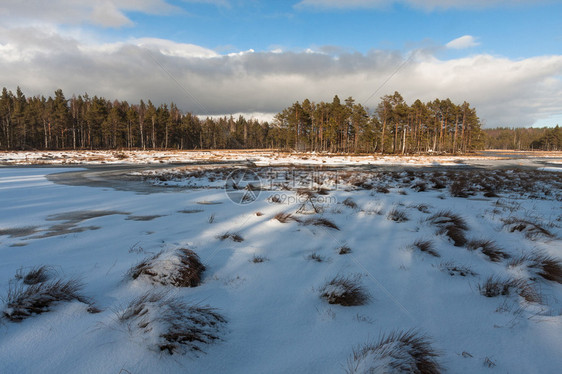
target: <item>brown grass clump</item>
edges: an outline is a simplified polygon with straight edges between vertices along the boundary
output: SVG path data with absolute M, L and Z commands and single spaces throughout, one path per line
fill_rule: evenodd
M 513 217 L 502 220 L 505 226 L 512 233 L 516 231 L 524 233 L 525 237 L 530 240 L 536 240 L 541 237 L 549 239 L 555 238 L 555 235 L 537 223 Z
M 262 263 L 268 261 L 269 261 L 267 257 L 263 256 L 256 255 L 254 254 L 251 260 L 251 262 L 256 263 Z
M 514 286 L 513 279 L 501 279 L 495 276 L 491 276 L 482 284 L 478 285 L 479 292 L 484 296 L 489 297 L 505 296 L 510 295 L 511 291 Z
M 562 261 L 552 256 L 546 254 L 540 251 L 535 251 L 534 253 L 517 258 L 510 263 L 511 266 L 524 265 L 535 272 L 536 274 L 544 279 L 562 284 Z
M 562 262 L 555 258 L 547 255 L 541 254 L 537 254 L 532 258 L 533 262 L 531 267 L 536 268 L 539 270 L 537 274 L 547 280 L 556 282 L 562 284 Z
M 327 260 L 324 256 L 317 254 L 319 253 L 314 252 L 313 253 L 307 256 L 306 259 L 319 263 L 326 262 Z
M 442 369 L 440 365 L 436 360 L 439 356 L 438 352 L 434 350 L 428 338 L 418 333 L 414 330 L 408 331 L 396 331 L 391 333 L 387 336 L 382 336 L 378 342 L 366 344 L 353 350 L 353 355 L 349 358 L 346 373 L 351 374 L 385 373 L 402 374 L 412 373 L 421 374 L 437 374 L 441 373 Z
M 51 280 L 53 281 L 35 283 L 27 287 L 20 285 L 10 286 L 5 302 L 5 306 L 2 312 L 3 317 L 12 322 L 19 322 L 33 315 L 41 314 L 49 311 L 53 305 L 62 302 L 68 302 L 76 300 L 84 303 L 90 305 L 90 309 L 93 313 L 94 308 L 89 300 L 80 293 L 84 285 L 77 279 L 71 279 L 66 281 L 62 279 Z
M 454 246 L 460 247 L 464 246 L 467 242 L 467 240 L 465 234 L 463 230 L 457 227 L 452 225 L 447 225 L 449 226 L 442 227 L 438 232 L 439 235 L 444 234 L 452 240 L 454 244 Z
M 433 184 L 432 188 L 435 189 L 439 189 L 437 190 L 443 189 L 447 187 L 447 185 L 445 182 L 438 178 L 435 177 L 430 180 Z
M 15 278 L 17 280 L 22 280 L 25 285 L 33 285 L 45 282 L 54 276 L 56 273 L 52 267 L 44 265 L 38 266 L 32 268 L 24 274 L 23 269 L 20 268 L 16 273 Z
M 440 226 L 449 225 L 453 225 L 462 230 L 469 230 L 465 220 L 460 216 L 456 214 L 449 210 L 442 210 L 429 217 L 428 220 L 434 224 Z
M 468 182 L 467 180 L 463 178 L 464 179 L 458 179 L 453 182 L 449 187 L 450 192 L 452 196 L 457 197 L 461 197 L 465 198 L 471 195 L 473 193 L 469 193 Z
M 453 242 L 455 246 L 461 247 L 468 243 L 464 232 L 469 229 L 466 223 L 463 218 L 455 214 L 450 211 L 441 211 L 429 217 L 427 220 L 439 227 L 438 234 L 444 234 L 450 238 Z
M 333 222 L 325 218 L 311 218 L 301 222 L 305 225 L 309 225 L 320 226 L 336 230 L 340 230 L 338 226 Z
M 480 250 L 485 255 L 493 262 L 499 262 L 503 259 L 507 259 L 510 258 L 510 255 L 506 253 L 500 248 L 494 242 L 490 240 L 471 240 L 466 243 L 466 248 L 470 250 Z
M 419 204 L 412 206 L 412 207 L 423 213 L 427 213 L 426 214 L 430 213 L 429 206 L 425 204 Z
M 191 250 L 184 248 L 172 251 L 162 251 L 155 255 L 145 259 L 130 269 L 127 274 L 129 278 L 134 280 L 139 278 L 147 280 L 154 284 L 169 285 L 177 287 L 196 287 L 201 283 L 201 279 L 205 266 L 201 263 L 198 255 Z
M 349 197 L 342 201 L 342 204 L 352 209 L 357 209 L 358 207 L 357 203 L 355 203 L 355 201 Z
M 317 194 L 320 195 L 325 196 L 330 194 L 330 191 L 328 189 L 324 188 L 321 188 L 317 190 Z
M 320 289 L 321 297 L 327 300 L 331 304 L 338 304 L 344 306 L 353 306 L 364 305 L 369 301 L 370 297 L 361 285 L 358 277 L 351 277 L 337 276 L 328 282 Z
M 523 279 L 503 278 L 491 276 L 482 284 L 478 285 L 479 292 L 484 296 L 489 297 L 508 296 L 515 292 L 522 297 L 528 302 L 540 303 L 542 299 L 539 293 L 535 290 L 533 286 Z
M 202 351 L 202 346 L 220 340 L 220 334 L 222 326 L 227 321 L 212 307 L 185 303 L 178 298 L 169 296 L 165 293 L 148 292 L 130 302 L 128 306 L 121 311 L 117 312 L 117 321 L 126 325 L 132 337 L 142 336 L 149 348 L 163 352 L 184 354 L 191 351 Z
M 239 243 L 244 241 L 244 238 L 240 235 L 238 233 L 234 233 L 226 232 L 226 233 L 217 237 L 219 239 L 222 241 L 229 239 L 235 242 L 237 242 Z
M 420 250 L 422 252 L 426 253 L 435 257 L 440 257 L 440 254 L 434 249 L 433 244 L 431 241 L 427 240 L 417 240 L 412 244 L 412 248 Z
M 405 222 L 409 220 L 409 218 L 406 212 L 398 209 L 391 209 L 387 215 L 387 219 L 397 222 Z
M 350 247 L 346 245 L 342 245 L 342 246 L 338 248 L 338 254 L 341 255 L 348 254 L 352 252 L 351 248 Z
M 286 223 L 292 221 L 300 222 L 302 221 L 298 218 L 289 213 L 282 213 L 282 212 L 275 215 L 274 218 L 275 219 L 282 223 Z
M 412 189 L 418 192 L 422 192 L 427 190 L 427 183 L 423 181 L 418 181 L 411 186 L 411 190 Z
M 316 191 L 311 190 L 311 189 L 300 188 L 296 190 L 297 196 L 301 196 L 306 198 L 309 199 L 315 198 L 317 195 Z
M 389 186 L 383 185 L 379 185 L 375 188 L 376 192 L 381 193 L 388 194 L 390 191 L 388 187 Z

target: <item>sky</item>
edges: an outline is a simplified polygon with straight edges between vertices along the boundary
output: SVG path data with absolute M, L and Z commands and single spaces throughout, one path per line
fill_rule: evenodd
M 467 100 L 477 111 L 485 127 L 553 126 L 562 122 L 562 0 L 552 0 L 191 0 L 0 0 L 0 85 L 14 91 L 19 85 L 27 96 L 51 95 L 60 87 L 68 97 L 85 93 L 137 103 L 141 98 L 157 104 L 175 102 L 182 111 L 205 116 L 242 114 L 259 119 L 268 119 L 297 100 L 330 101 L 336 93 L 341 99 L 351 97 L 373 111 L 382 96 L 398 90 L 409 104 L 418 99 L 425 101 L 448 98 L 459 104 Z

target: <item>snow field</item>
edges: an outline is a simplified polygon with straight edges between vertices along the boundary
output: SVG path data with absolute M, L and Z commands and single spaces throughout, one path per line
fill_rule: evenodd
M 233 204 L 219 186 L 205 189 L 206 175 L 196 180 L 200 188 L 145 194 L 101 188 L 55 185 L 44 176 L 65 169 L 0 168 L 0 296 L 5 296 L 18 271 L 47 264 L 65 279 L 79 277 L 84 286 L 82 293 L 93 300 L 100 313 L 88 313 L 88 305 L 78 301 L 58 303 L 49 311 L 15 323 L 3 319 L 0 326 L 0 373 L 43 372 L 117 373 L 124 369 L 130 372 L 287 373 L 344 373 L 354 348 L 396 331 L 419 331 L 430 339 L 432 348 L 440 353 L 436 360 L 447 372 L 506 372 L 555 373 L 562 363 L 562 284 L 539 277 L 535 268 L 510 264 L 518 256 L 540 252 L 562 260 L 562 209 L 557 173 L 544 174 L 528 191 L 508 184 L 511 172 L 501 172 L 495 197 L 484 197 L 485 190 L 466 182 L 473 190 L 467 198 L 453 197 L 449 186 L 434 190 L 427 176 L 428 189 L 418 192 L 412 186 L 423 178 L 405 173 L 361 180 L 374 188 L 357 187 L 349 181 L 329 192 L 329 203 L 318 204 L 318 214 L 298 214 L 302 199 L 287 199 L 291 204 L 270 202 L 280 190 L 261 191 L 257 201 L 243 205 Z M 158 334 L 152 336 L 119 321 L 120 313 L 148 292 L 162 292 L 186 304 L 213 307 L 226 321 L 217 332 L 221 337 L 197 351 L 169 353 L 158 349 Z M 141 261 L 162 251 L 168 255 L 181 247 L 193 250 L 206 268 L 198 287 L 174 287 L 126 277 L 129 270 Z M 510 257 L 494 262 L 481 250 L 456 245 L 429 217 L 443 211 L 452 211 L 467 223 L 466 240 L 490 240 Z M 327 283 L 339 275 L 357 281 L 370 296 L 364 305 L 346 306 L 330 303 L 320 296 Z M 485 298 L 478 288 L 491 276 L 525 279 L 541 294 L 541 303 L 529 302 L 517 293 Z M 503 222 L 513 217 L 538 224 L 553 236 L 529 236 Z M 412 246 L 418 240 L 429 241 L 439 258 Z M 408 220 L 389 220 L 391 210 L 403 211 Z M 323 218 L 339 229 L 304 222 Z M 166 181 L 177 186 L 186 185 L 180 174 Z M 275 218 L 281 212 L 298 218 L 284 222 Z M 376 192 L 379 181 L 389 192 Z M 296 196 L 296 190 L 282 190 L 288 196 Z M 227 234 L 237 234 L 243 240 L 234 240 Z M 339 255 L 343 245 L 351 252 Z M 260 255 L 266 261 L 254 262 Z

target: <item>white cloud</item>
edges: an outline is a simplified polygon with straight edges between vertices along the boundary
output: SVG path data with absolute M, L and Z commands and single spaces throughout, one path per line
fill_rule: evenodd
M 477 46 L 480 44 L 473 36 L 469 35 L 465 35 L 451 41 L 446 44 L 446 47 L 450 49 L 465 49 Z
M 532 4 L 549 2 L 549 0 L 349 0 L 345 1 L 339 0 L 302 0 L 295 6 L 299 8 L 334 9 L 378 8 L 382 8 L 390 5 L 396 3 L 404 4 L 415 8 L 427 10 L 456 8 L 465 9 L 482 8 L 498 6 L 509 6 L 523 4 Z
M 201 58 L 216 57 L 219 55 L 212 50 L 192 44 L 179 43 L 164 39 L 154 38 L 142 38 L 131 41 L 134 45 L 161 53 L 162 55 L 169 56 L 187 58 Z
M 75 25 L 86 23 L 107 27 L 118 27 L 131 25 L 132 21 L 125 15 L 126 11 L 133 11 L 154 14 L 166 14 L 179 9 L 163 0 L 105 0 L 101 1 L 81 0 L 28 0 L 24 1 L 18 0 L 2 0 L 0 7 L 0 25 L 16 25 L 24 23 L 56 24 Z
M 95 3 L 91 13 L 90 20 L 92 23 L 106 27 L 114 27 L 129 26 L 133 24 L 131 20 L 126 17 L 115 5 L 109 1 L 103 1 L 101 2 Z
M 218 53 L 203 47 L 157 39 L 138 39 L 112 44 L 96 44 L 60 35 L 53 29 L 0 29 L 0 83 L 13 91 L 19 85 L 27 95 L 52 95 L 55 89 L 62 88 L 67 96 L 84 93 L 135 102 L 150 98 L 154 103 L 175 102 L 182 110 L 201 115 L 220 115 L 228 113 L 275 113 L 297 100 L 330 101 L 336 93 L 342 98 L 350 96 L 373 109 L 382 95 L 399 90 L 409 103 L 418 98 L 424 101 L 448 97 L 461 104 L 465 99 L 476 107 L 480 116 L 489 126 L 506 125 L 515 126 L 532 124 L 538 120 L 562 113 L 562 55 L 545 56 L 516 60 L 487 55 L 480 55 L 450 60 L 440 60 L 430 54 L 419 53 L 386 83 L 368 103 L 363 102 L 404 63 L 405 57 L 396 52 L 372 51 L 366 54 L 341 52 L 335 55 L 318 52 L 250 52 L 228 55 Z

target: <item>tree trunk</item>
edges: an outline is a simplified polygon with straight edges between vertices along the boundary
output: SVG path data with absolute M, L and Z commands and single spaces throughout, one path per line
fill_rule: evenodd
M 385 117 L 383 120 L 383 126 L 381 136 L 381 154 L 384 154 L 385 137 L 386 123 L 386 114 Z
M 152 148 L 155 149 L 156 147 L 155 130 L 155 116 L 152 116 Z
M 457 153 L 457 144 L 458 126 L 458 113 L 456 116 L 455 122 L 455 126 L 453 144 L 453 153 Z

